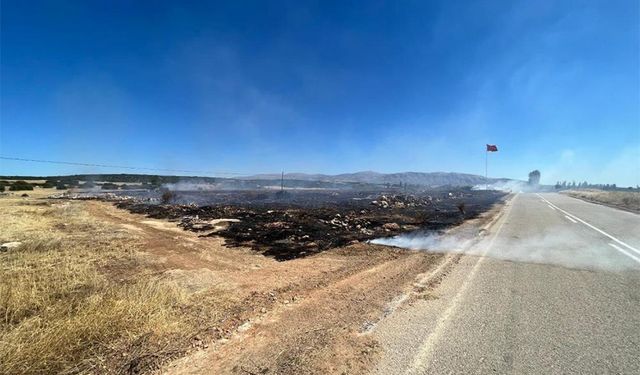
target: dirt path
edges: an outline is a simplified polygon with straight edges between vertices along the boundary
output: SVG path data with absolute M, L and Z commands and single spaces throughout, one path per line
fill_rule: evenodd
M 380 351 L 378 345 L 369 332 L 382 317 L 387 315 L 409 295 L 420 297 L 428 289 L 419 282 L 446 259 L 451 260 L 450 256 L 409 251 L 361 243 L 300 259 L 281 262 L 260 255 L 246 248 L 226 248 L 222 239 L 214 237 L 203 238 L 179 228 L 170 222 L 150 219 L 121 210 L 103 202 L 91 201 L 86 204 L 92 215 L 139 234 L 144 240 L 143 251 L 155 261 L 157 272 L 163 277 L 172 277 L 194 292 L 213 287 L 224 289 L 236 302 L 227 308 L 226 318 L 217 327 L 203 327 L 204 337 L 198 338 L 207 344 L 197 346 L 190 354 L 166 365 L 160 373 L 181 374 L 236 374 L 365 373 L 373 366 Z
M 359 253 L 367 254 L 366 244 L 331 254 L 318 256 L 316 260 L 305 260 L 296 265 L 296 273 L 311 273 L 313 268 L 332 265 L 336 272 L 322 271 L 303 282 L 299 277 L 293 277 L 282 297 L 275 295 L 276 303 L 272 311 L 241 327 L 241 331 L 225 344 L 174 363 L 166 372 L 180 374 L 217 373 L 284 373 L 288 374 L 311 373 L 360 373 L 365 371 L 375 357 L 377 344 L 366 333 L 368 326 L 380 319 L 387 305 L 398 295 L 410 288 L 417 272 L 429 270 L 443 256 L 414 253 L 407 254 L 389 252 L 388 248 L 377 250 L 385 255 L 368 255 L 374 259 L 368 262 L 361 262 Z M 344 262 L 352 263 L 345 267 Z

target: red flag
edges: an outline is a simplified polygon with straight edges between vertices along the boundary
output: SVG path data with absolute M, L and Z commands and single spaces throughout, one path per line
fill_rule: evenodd
M 495 145 L 491 145 L 487 144 L 486 147 L 486 151 L 489 152 L 497 152 L 498 150 L 497 146 Z

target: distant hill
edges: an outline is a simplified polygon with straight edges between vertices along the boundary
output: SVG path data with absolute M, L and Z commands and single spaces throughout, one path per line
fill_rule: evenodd
M 385 184 L 396 185 L 401 183 L 411 185 L 434 186 L 450 185 L 453 186 L 469 186 L 483 184 L 487 182 L 484 176 L 471 174 L 448 172 L 411 172 L 389 173 L 381 173 L 370 171 L 332 175 L 319 174 L 289 173 L 285 174 L 285 180 L 314 181 L 319 181 L 335 183 L 350 183 Z M 260 174 L 246 177 L 241 177 L 238 179 L 255 180 L 276 180 L 281 178 L 281 174 Z M 489 183 L 509 181 L 509 179 L 489 178 Z

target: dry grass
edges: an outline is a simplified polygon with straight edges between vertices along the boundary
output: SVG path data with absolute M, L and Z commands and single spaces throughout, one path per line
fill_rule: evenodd
M 616 207 L 636 212 L 640 212 L 640 192 L 624 191 L 613 191 L 591 190 L 580 190 L 578 191 L 566 191 L 565 193 L 570 196 L 592 202 L 599 203 Z
M 13 197 L 0 198 L 0 241 L 21 241 L 23 246 L 0 255 L 0 374 L 84 373 L 124 373 L 150 369 L 162 360 L 184 351 L 189 336 L 197 332 L 196 320 L 189 313 L 194 296 L 190 296 L 171 282 L 153 277 L 138 255 L 139 239 L 122 228 L 97 221 L 83 210 L 82 202 L 61 202 L 57 203 Z M 136 277 L 125 279 L 114 278 L 100 271 L 108 267 L 132 267 L 136 268 Z

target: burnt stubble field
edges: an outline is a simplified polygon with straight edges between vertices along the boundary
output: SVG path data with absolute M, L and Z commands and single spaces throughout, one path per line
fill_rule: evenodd
M 261 191 L 185 191 L 165 192 L 166 204 L 155 204 L 143 199 L 126 200 L 117 203 L 117 207 L 152 218 L 176 221 L 186 230 L 199 232 L 203 236 L 223 236 L 228 246 L 249 246 L 254 250 L 281 261 L 303 257 L 337 247 L 413 231 L 438 231 L 461 223 L 486 211 L 506 194 L 502 192 L 452 188 L 409 193 L 377 191 L 305 190 Z

